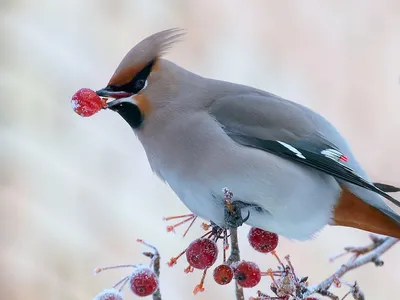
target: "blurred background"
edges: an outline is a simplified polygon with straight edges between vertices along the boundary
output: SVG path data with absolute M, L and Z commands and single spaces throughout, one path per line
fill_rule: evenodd
M 126 263 L 148 262 L 140 253 L 146 249 L 135 242 L 138 237 L 156 245 L 162 254 L 161 289 L 165 299 L 194 299 L 192 289 L 200 280 L 201 272 L 183 274 L 184 261 L 173 268 L 166 268 L 165 263 L 200 233 L 199 222 L 185 240 L 181 238 L 184 227 L 175 234 L 166 233 L 163 217 L 188 212 L 171 190 L 152 174 L 141 146 L 123 120 L 113 112 L 101 112 L 90 118 L 81 118 L 72 111 L 69 98 L 81 87 L 96 89 L 104 87 L 120 60 L 133 45 L 154 32 L 173 27 L 181 27 L 187 30 L 187 37 L 167 54 L 167 58 L 192 71 L 201 75 L 255 86 L 310 107 L 332 121 L 349 141 L 356 155 L 374 180 L 399 185 L 400 73 L 400 1 L 310 1 L 304 2 L 282 1 L 146 1 L 118 0 L 57 1 L 0 0 L 0 292 L 2 299 L 83 299 L 90 299 L 101 290 L 110 286 L 129 270 L 116 270 L 93 276 L 92 271 L 95 267 Z M 329 264 L 329 257 L 340 252 L 344 246 L 366 245 L 369 241 L 367 233 L 347 228 L 326 228 L 312 241 L 302 243 L 281 239 L 278 251 L 282 256 L 290 253 L 298 274 L 310 276 L 310 284 L 324 279 L 340 266 L 341 261 Z M 371 264 L 348 274 L 345 279 L 352 283 L 356 279 L 369 299 L 395 299 L 399 289 L 400 246 L 384 255 L 385 266 L 377 269 Z M 233 299 L 233 286 L 223 287 L 215 285 L 210 275 L 206 281 L 206 292 L 197 295 L 196 299 Z M 241 228 L 242 257 L 257 261 L 265 269 L 277 266 L 273 257 L 258 254 L 246 245 L 247 228 Z M 264 278 L 260 289 L 268 291 L 269 281 Z M 347 291 L 346 287 L 333 292 L 343 296 Z M 136 298 L 126 289 L 127 300 Z M 249 290 L 246 296 L 255 296 L 256 290 Z

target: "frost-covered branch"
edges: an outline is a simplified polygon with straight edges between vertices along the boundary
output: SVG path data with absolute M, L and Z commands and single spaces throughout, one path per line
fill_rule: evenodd
M 230 231 L 231 249 L 231 253 L 228 259 L 227 263 L 230 264 L 240 261 L 240 251 L 238 241 L 238 237 L 237 228 L 231 228 Z M 243 288 L 238 285 L 236 281 L 235 282 L 235 290 L 236 300 L 245 300 L 244 295 Z
M 340 299 L 328 291 L 330 287 L 344 275 L 350 271 L 366 264 L 372 262 L 377 266 L 382 266 L 383 262 L 380 257 L 400 240 L 390 237 L 382 238 L 377 238 L 376 236 L 372 236 L 373 243 L 365 247 L 356 248 L 352 247 L 345 249 L 347 253 L 354 253 L 354 255 L 349 259 L 347 263 L 342 265 L 336 272 L 325 280 L 318 284 L 308 288 L 306 293 L 304 293 L 304 297 L 308 296 L 315 293 L 318 293 L 325 296 L 328 296 L 332 299 Z M 363 294 L 356 283 L 352 287 L 351 293 L 352 293 L 355 299 L 363 299 Z

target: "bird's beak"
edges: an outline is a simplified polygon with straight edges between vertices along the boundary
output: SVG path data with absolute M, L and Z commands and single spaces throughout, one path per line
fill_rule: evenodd
M 113 91 L 108 87 L 107 87 L 100 90 L 96 91 L 97 95 L 101 97 L 105 97 L 114 98 L 116 99 L 129 97 L 133 95 L 134 94 L 122 91 Z
M 107 108 L 116 111 L 118 111 L 118 104 L 126 103 L 130 103 L 136 106 L 137 106 L 137 102 L 135 101 L 134 97 L 130 96 L 128 97 L 126 97 L 114 99 L 111 100 L 106 102 L 107 106 Z

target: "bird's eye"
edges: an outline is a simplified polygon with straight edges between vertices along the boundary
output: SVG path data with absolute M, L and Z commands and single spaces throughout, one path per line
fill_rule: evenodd
M 135 85 L 135 89 L 139 91 L 143 89 L 146 85 L 146 80 L 142 79 L 140 79 L 136 81 Z
M 138 93 L 146 87 L 148 83 L 147 79 L 151 72 L 154 61 L 150 61 L 139 73 L 137 73 L 131 81 L 125 84 L 118 87 L 119 90 L 122 91 L 134 94 Z

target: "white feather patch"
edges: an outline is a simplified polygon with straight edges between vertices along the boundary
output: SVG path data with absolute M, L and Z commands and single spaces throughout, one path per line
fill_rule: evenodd
M 292 146 L 286 143 L 280 141 L 276 141 L 279 143 L 283 146 L 285 147 L 294 153 L 295 153 L 296 156 L 302 158 L 302 159 L 306 159 L 306 157 L 298 150 Z
M 322 151 L 321 150 L 321 154 L 328 158 L 333 159 L 331 160 L 339 161 L 340 159 L 343 155 L 342 153 L 334 149 L 326 149 Z

